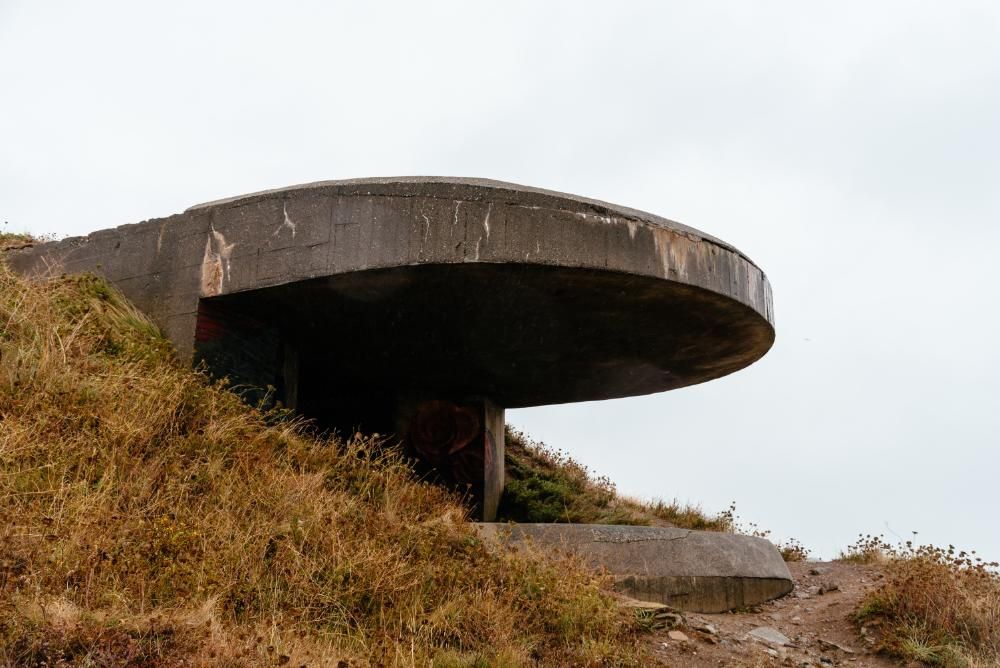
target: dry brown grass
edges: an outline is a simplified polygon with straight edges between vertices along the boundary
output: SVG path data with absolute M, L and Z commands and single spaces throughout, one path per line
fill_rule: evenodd
M 910 541 L 898 547 L 890 546 L 882 537 L 865 536 L 841 556 L 846 560 L 881 565 L 885 576 L 882 584 L 863 599 L 855 613 L 857 622 L 873 630 L 881 639 L 881 649 L 894 656 L 952 668 L 1000 665 L 1000 577 L 996 572 L 997 563 L 985 563 L 973 553 L 957 552 L 954 547 L 913 546 Z
M 605 593 L 604 582 L 573 562 L 555 563 L 524 554 L 488 552 L 463 521 L 463 508 L 447 492 L 415 480 L 402 457 L 367 438 L 345 442 L 315 438 L 288 416 L 249 409 L 235 395 L 177 363 L 154 327 L 100 280 L 86 277 L 65 278 L 31 286 L 0 267 L 0 665 L 325 665 L 517 666 L 522 665 L 640 665 L 634 625 Z

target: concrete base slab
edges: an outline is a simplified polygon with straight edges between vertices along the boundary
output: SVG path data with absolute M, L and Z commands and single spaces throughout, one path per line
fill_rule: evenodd
M 594 566 L 604 568 L 615 577 L 615 590 L 637 599 L 654 602 L 693 612 L 716 613 L 753 605 L 785 595 L 793 589 L 791 574 L 776 547 L 764 538 L 672 528 L 608 525 L 479 523 L 476 528 L 487 541 L 536 546 L 575 553 Z

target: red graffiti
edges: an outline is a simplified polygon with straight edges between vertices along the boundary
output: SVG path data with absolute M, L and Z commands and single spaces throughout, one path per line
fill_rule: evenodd
M 420 403 L 410 425 L 408 439 L 414 451 L 428 464 L 435 468 L 438 473 L 454 483 L 473 486 L 477 489 L 481 487 L 484 476 L 485 459 L 493 457 L 491 437 L 484 429 L 476 410 L 445 401 L 436 400 Z

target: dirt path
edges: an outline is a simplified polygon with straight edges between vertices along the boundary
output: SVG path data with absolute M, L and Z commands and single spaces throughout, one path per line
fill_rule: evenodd
M 880 668 L 900 665 L 873 652 L 870 643 L 859 635 L 849 616 L 862 596 L 877 583 L 880 576 L 876 568 L 840 562 L 789 563 L 796 586 L 792 593 L 781 599 L 761 605 L 748 612 L 717 614 L 685 614 L 685 623 L 670 634 L 666 631 L 657 631 L 651 639 L 653 653 L 664 666 L 702 668 L 725 666 L 753 668 L 769 666 L 793 666 L 797 668 L 839 666 Z M 790 642 L 783 645 L 782 635 Z

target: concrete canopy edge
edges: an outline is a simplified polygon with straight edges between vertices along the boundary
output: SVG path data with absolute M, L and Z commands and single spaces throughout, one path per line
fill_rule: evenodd
M 481 308 L 456 286 L 475 278 L 483 298 L 507 311 L 488 320 L 500 353 L 511 335 L 523 345 L 523 364 L 504 373 L 522 373 L 535 362 L 565 377 L 569 341 L 585 337 L 592 364 L 585 370 L 589 385 L 565 396 L 506 397 L 508 407 L 646 394 L 710 380 L 751 364 L 765 354 L 774 342 L 772 293 L 764 272 L 731 246 L 689 227 L 650 214 L 589 199 L 495 181 L 430 177 L 404 177 L 319 182 L 196 205 L 183 213 L 7 253 L 8 265 L 30 275 L 94 271 L 110 280 L 169 333 L 183 358 L 191 356 L 195 314 L 202 300 L 288 288 L 295 295 L 311 281 L 322 281 L 328 292 L 311 294 L 324 299 L 355 299 L 358 294 L 390 299 L 392 290 L 423 285 L 458 299 L 427 304 L 433 308 L 465 309 L 453 317 L 467 328 L 469 308 Z M 496 332 L 506 313 L 516 319 L 526 298 L 536 304 L 534 324 L 520 323 L 521 331 Z M 534 328 L 559 315 L 562 324 L 548 329 L 540 348 L 530 349 Z M 614 377 L 615 391 L 598 391 L 602 377 Z M 406 304 L 385 302 L 380 313 L 389 314 Z M 504 359 L 490 359 L 491 371 L 503 372 Z
M 690 234 L 741 256 L 748 262 L 757 266 L 752 259 L 727 242 L 687 225 L 640 210 L 599 200 L 556 191 L 491 179 L 468 177 L 402 176 L 398 177 L 376 177 L 334 180 L 324 180 L 265 190 L 196 204 L 186 208 L 185 212 L 232 206 L 241 206 L 276 196 L 285 197 L 293 196 L 297 193 L 322 192 L 351 196 L 429 196 L 445 199 L 464 199 L 471 201 L 497 200 L 504 199 L 511 203 L 561 209 L 589 209 L 597 215 L 617 215 Z

